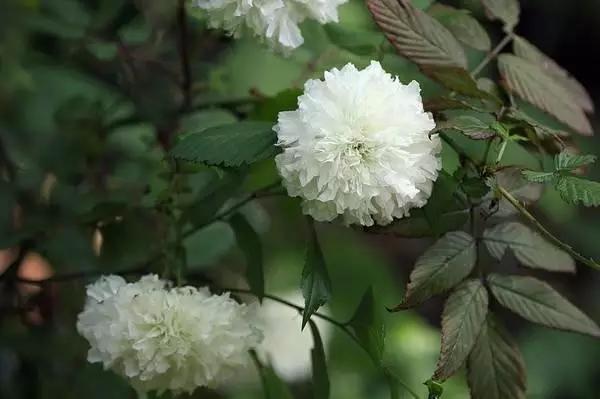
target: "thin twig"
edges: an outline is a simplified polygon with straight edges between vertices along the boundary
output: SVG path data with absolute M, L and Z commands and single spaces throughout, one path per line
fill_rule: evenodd
M 565 243 L 555 236 L 548 230 L 513 196 L 505 189 L 499 185 L 497 189 L 500 194 L 519 211 L 520 214 L 524 217 L 547 239 L 555 245 L 569 254 L 582 263 L 596 270 L 600 270 L 600 264 L 592 259 L 587 258 L 576 251 L 569 245 Z
M 512 33 L 510 33 L 505 36 L 491 52 L 487 54 L 485 58 L 481 62 L 471 73 L 472 77 L 475 78 L 493 59 L 497 57 L 507 44 L 508 44 L 512 41 L 514 37 Z

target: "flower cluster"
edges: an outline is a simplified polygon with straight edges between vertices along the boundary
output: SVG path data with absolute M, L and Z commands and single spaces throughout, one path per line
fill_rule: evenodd
M 298 25 L 306 19 L 313 19 L 323 24 L 330 22 L 338 22 L 337 8 L 348 0 L 196 0 L 195 4 L 202 9 L 207 10 L 209 25 L 214 28 L 222 28 L 237 37 L 249 33 L 261 38 L 277 49 L 290 50 L 299 47 L 304 41 Z
M 208 289 L 199 289 L 192 287 L 173 288 L 155 275 L 148 275 L 133 283 L 127 283 L 123 278 L 116 276 L 106 276 L 87 287 L 87 303 L 77 322 L 78 331 L 88 340 L 91 346 L 88 355 L 88 362 L 99 362 L 130 380 L 132 386 L 141 392 L 170 390 L 176 392 L 191 392 L 199 386 L 215 387 L 228 379 L 250 363 L 248 351 L 260 343 L 262 335 L 257 325 L 253 309 L 234 301 L 227 295 L 211 295 Z
M 432 116 L 424 111 L 418 83 L 414 81 L 406 86 L 384 71 L 378 62 L 373 62 L 365 70 L 359 70 L 352 64 L 325 73 L 324 80 L 310 80 L 306 82 L 304 94 L 298 98 L 298 110 L 279 113 L 278 123 L 274 128 L 278 135 L 278 144 L 284 151 L 276 157 L 277 166 L 289 195 L 302 197 L 304 212 L 319 221 L 330 221 L 341 215 L 347 224 L 373 225 L 390 223 L 393 219 L 407 216 L 411 208 L 425 206 L 442 163 L 439 157 L 441 145 L 438 137 L 428 137 L 435 125 Z

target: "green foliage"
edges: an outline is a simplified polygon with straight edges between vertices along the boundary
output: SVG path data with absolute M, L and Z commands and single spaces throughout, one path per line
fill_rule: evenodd
M 262 383 L 264 394 L 264 399 L 295 399 L 288 387 L 280 378 L 271 367 L 261 364 L 259 360 L 257 359 L 256 354 L 253 354 L 254 360 L 259 372 Z
M 506 222 L 495 226 L 485 230 L 483 237 L 486 246 L 491 255 L 496 259 L 501 260 L 509 248 L 522 265 L 554 272 L 575 272 L 575 263 L 570 255 L 552 245 L 537 233 L 522 224 L 515 222 Z
M 241 213 L 236 213 L 229 221 L 232 227 L 235 232 L 238 245 L 245 255 L 246 261 L 246 279 L 253 293 L 262 301 L 265 293 L 264 281 L 263 258 L 262 247 L 260 238 L 248 221 Z
M 399 310 L 419 304 L 434 295 L 442 293 L 452 288 L 466 277 L 471 271 L 475 265 L 476 257 L 475 241 L 469 234 L 462 232 L 450 232 L 443 236 L 418 259 L 410 276 L 410 280 L 407 286 L 404 301 L 393 310 Z
M 491 19 L 496 19 L 502 22 L 506 31 L 512 31 L 519 21 L 520 13 L 520 6 L 518 0 L 481 0 L 483 5 Z
M 469 280 L 464 282 L 455 289 L 449 297 L 445 305 L 442 317 L 442 335 L 441 352 L 434 378 L 442 381 L 453 375 L 465 362 L 475 343 L 485 322 L 488 310 L 488 292 L 480 280 Z
M 594 207 L 600 206 L 600 183 L 572 176 L 563 176 L 556 182 L 555 186 L 561 197 L 565 201 L 572 204 L 581 204 L 587 207 L 595 206 Z
M 490 314 L 483 326 L 468 360 L 468 380 L 471 393 L 473 399 L 501 399 L 505 398 L 524 399 L 526 390 L 525 365 L 520 351 L 506 330 L 496 321 L 494 317 Z
M 533 277 L 513 276 L 503 276 L 494 274 L 489 276 L 487 281 L 494 296 L 499 303 L 529 321 L 549 327 L 586 334 L 596 337 L 600 337 L 600 328 L 589 318 L 547 284 Z
M 461 10 L 448 6 L 437 3 L 429 8 L 428 12 L 438 20 L 461 42 L 468 46 L 481 51 L 487 51 L 491 49 L 491 41 L 487 33 L 480 23 L 465 10 Z
M 171 154 L 175 159 L 197 162 L 203 162 L 210 165 L 239 166 L 243 164 L 250 164 L 273 156 L 276 152 L 274 145 L 276 141 L 276 136 L 270 123 L 256 122 L 241 122 L 209 128 L 199 132 L 186 134 L 172 149 Z
M 310 319 L 311 315 L 317 311 L 319 307 L 325 304 L 331 298 L 331 283 L 324 258 L 312 221 L 309 225 L 310 233 L 307 248 L 306 258 L 301 279 L 301 288 L 305 301 L 305 305 L 303 314 L 302 327 L 304 327 Z
M 313 347 L 311 350 L 312 378 L 313 386 L 313 399 L 328 399 L 330 396 L 330 384 L 326 361 L 324 346 L 317 326 L 311 319 L 309 323 L 310 328 L 313 339 Z
M 363 296 L 353 315 L 348 324 L 354 331 L 358 340 L 368 353 L 377 365 L 381 362 L 385 344 L 385 334 L 386 336 L 385 325 L 380 310 L 376 305 L 375 299 L 372 287 L 369 287 Z

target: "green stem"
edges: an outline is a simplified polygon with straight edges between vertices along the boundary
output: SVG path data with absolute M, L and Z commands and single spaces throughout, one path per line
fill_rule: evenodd
M 498 153 L 496 161 L 496 165 L 499 165 L 502 159 L 506 149 L 508 142 L 508 140 L 504 139 L 503 140 L 500 149 Z
M 525 218 L 547 239 L 552 243 L 569 254 L 574 258 L 587 266 L 600 271 L 600 264 L 595 261 L 580 254 L 569 245 L 565 243 L 555 236 L 540 223 L 520 202 L 505 189 L 501 186 L 497 186 L 497 191 L 510 203 L 517 209 L 521 215 Z
M 477 65 L 471 74 L 474 79 L 493 59 L 495 59 L 504 48 L 507 45 L 512 41 L 514 37 L 512 33 L 510 33 L 505 36 L 491 52 L 487 54 L 485 58 L 481 62 L 478 66 Z

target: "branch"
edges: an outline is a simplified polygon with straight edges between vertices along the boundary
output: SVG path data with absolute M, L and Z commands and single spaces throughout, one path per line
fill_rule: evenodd
M 486 55 L 486 56 L 477 67 L 476 66 L 471 74 L 474 79 L 493 59 L 495 59 L 504 48 L 507 45 L 512 41 L 514 37 L 512 33 L 508 33 L 498 44 L 491 52 Z
M 182 109 L 187 110 L 191 106 L 192 98 L 191 94 L 192 90 L 192 81 L 189 50 L 188 37 L 188 31 L 187 18 L 185 6 L 185 0 L 179 0 L 179 3 L 177 11 L 178 39 L 178 43 L 182 76 L 181 89 L 184 99 Z
M 565 243 L 555 236 L 540 223 L 520 202 L 505 189 L 501 186 L 497 186 L 498 192 L 509 202 L 516 208 L 519 213 L 535 226 L 536 229 L 547 239 L 552 243 L 569 254 L 574 258 L 584 264 L 596 270 L 600 270 L 600 264 L 594 260 L 586 257 L 580 254 L 569 245 Z

